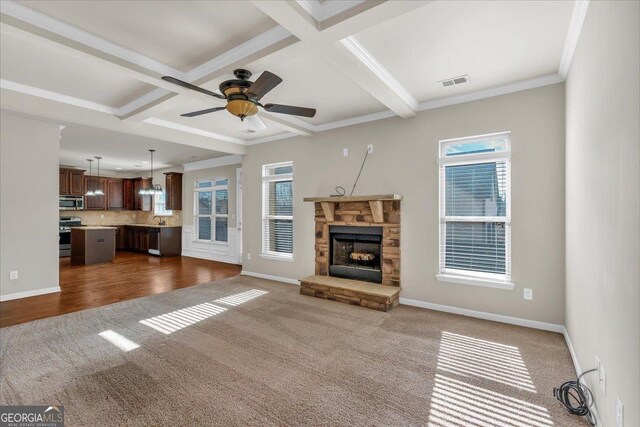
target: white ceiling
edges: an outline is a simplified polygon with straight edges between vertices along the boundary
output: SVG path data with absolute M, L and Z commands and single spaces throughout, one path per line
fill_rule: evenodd
M 216 56 L 276 26 L 276 23 L 248 2 L 231 0 L 227 1 L 216 0 L 192 1 L 123 1 L 32 0 L 18 2 L 22 5 L 52 17 L 114 43 L 140 53 L 181 71 L 187 71 Z
M 77 160 L 96 148 L 92 141 L 103 140 L 105 149 L 121 143 L 131 148 L 111 153 L 117 165 L 135 164 L 150 142 L 175 147 L 177 156 L 165 158 L 167 165 L 186 161 L 177 154 L 198 147 L 194 156 L 245 153 L 247 145 L 318 132 L 395 115 L 410 119 L 423 109 L 564 81 L 588 3 L 571 1 L 401 1 L 372 2 L 331 0 L 261 1 L 62 1 L 56 0 L 18 1 L 0 1 L 2 39 L 0 47 L 1 109 L 39 116 L 69 125 L 81 125 L 85 134 L 92 126 L 96 135 L 117 132 L 120 138 L 77 138 L 63 147 L 64 155 Z M 220 82 L 232 77 L 233 68 L 248 68 L 256 78 L 266 69 L 282 77 L 284 81 L 261 101 L 317 108 L 317 115 L 311 119 L 259 112 L 269 128 L 249 135 L 240 120 L 224 111 L 194 118 L 179 117 L 181 113 L 224 105 L 223 101 L 181 88 L 159 79 L 168 74 L 216 91 Z M 443 89 L 437 81 L 468 73 L 470 83 Z M 125 134 L 133 137 L 126 143 L 122 143 Z
M 76 125 L 66 126 L 61 132 L 60 147 L 60 165 L 89 169 L 87 159 L 101 156 L 101 168 L 107 170 L 120 170 L 124 172 L 141 171 L 148 171 L 150 158 L 149 149 L 155 149 L 154 158 L 154 168 L 158 169 L 177 166 L 189 163 L 221 156 L 224 154 L 209 150 L 170 143 L 137 136 L 102 130 L 91 127 Z
M 568 1 L 459 1 L 437 2 L 415 12 L 381 24 L 356 35 L 359 41 L 419 102 L 502 85 L 557 73 L 574 4 Z M 469 84 L 444 87 L 438 81 L 469 74 Z

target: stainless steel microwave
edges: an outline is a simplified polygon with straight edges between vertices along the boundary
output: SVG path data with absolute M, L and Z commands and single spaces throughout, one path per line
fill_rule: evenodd
M 83 196 L 59 196 L 59 210 L 84 210 L 84 200 Z

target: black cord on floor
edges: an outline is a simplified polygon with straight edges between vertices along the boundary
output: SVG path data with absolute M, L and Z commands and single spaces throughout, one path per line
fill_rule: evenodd
M 557 400 L 563 404 L 569 413 L 580 416 L 584 416 L 591 425 L 595 427 L 595 419 L 592 412 L 589 408 L 592 402 L 592 394 L 588 387 L 580 382 L 581 378 L 586 374 L 597 370 L 595 368 L 584 372 L 578 377 L 576 381 L 568 381 L 564 383 L 558 388 L 554 388 L 553 393 Z

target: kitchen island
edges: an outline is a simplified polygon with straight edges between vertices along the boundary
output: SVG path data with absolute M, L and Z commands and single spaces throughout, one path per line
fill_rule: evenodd
M 79 227 L 71 227 L 71 264 L 82 264 L 86 265 L 111 262 L 115 257 L 115 250 L 116 248 L 115 241 L 117 227 L 99 226 L 83 226 Z

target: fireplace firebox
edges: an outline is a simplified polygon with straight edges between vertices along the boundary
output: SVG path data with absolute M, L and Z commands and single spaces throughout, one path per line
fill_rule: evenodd
M 329 226 L 330 237 L 329 242 L 329 275 L 331 276 L 382 284 L 381 252 L 383 231 L 383 227 L 347 226 Z

